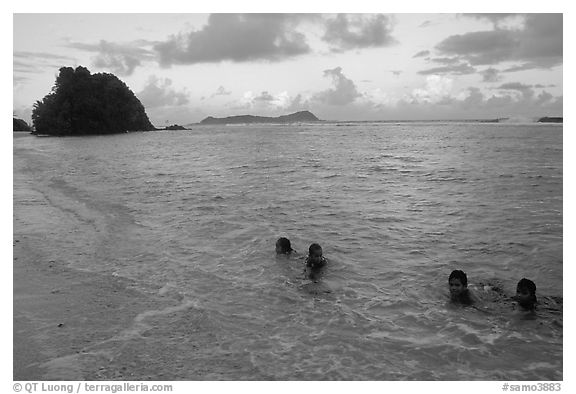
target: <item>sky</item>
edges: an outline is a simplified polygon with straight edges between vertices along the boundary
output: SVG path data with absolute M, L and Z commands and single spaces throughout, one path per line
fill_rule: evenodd
M 547 13 L 509 14 L 505 13 L 213 13 L 13 13 L 13 114 L 29 122 L 33 104 L 50 92 L 60 67 L 82 65 L 94 73 L 112 73 L 125 82 L 141 101 L 155 126 L 196 123 L 208 116 L 220 117 L 248 114 L 274 117 L 307 109 L 323 120 L 415 120 L 508 118 L 521 121 L 546 116 L 563 116 L 563 15 Z

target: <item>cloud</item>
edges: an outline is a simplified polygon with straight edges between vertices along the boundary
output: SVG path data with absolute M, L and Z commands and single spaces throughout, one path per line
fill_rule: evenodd
M 64 56 L 50 53 L 38 52 L 16 51 L 13 55 L 13 69 L 15 73 L 40 73 L 44 72 L 46 68 L 57 69 L 67 64 L 76 64 L 76 59 L 68 56 Z M 58 62 L 60 64 L 55 64 L 54 62 Z
M 17 85 L 23 82 L 30 80 L 30 78 L 29 77 L 19 76 L 13 76 L 13 84 L 16 85 Z
M 310 98 L 305 97 L 301 94 L 298 94 L 298 95 L 290 99 L 290 100 L 285 108 L 286 111 L 292 113 L 290 112 L 295 112 L 305 110 L 309 110 L 311 105 Z
M 506 60 L 510 60 L 511 55 L 518 46 L 517 35 L 510 31 L 502 30 L 493 31 L 484 31 L 467 33 L 463 35 L 457 35 L 449 37 L 435 47 L 442 53 L 459 56 L 474 65 L 494 64 Z
M 430 55 L 430 51 L 428 50 L 424 50 L 417 53 L 412 57 L 414 58 L 421 57 L 425 57 Z
M 273 96 L 266 91 L 264 91 L 258 96 L 256 96 L 252 99 L 256 101 L 260 101 L 269 102 L 274 101 L 274 96 Z
M 174 35 L 167 40 L 154 46 L 162 66 L 170 66 L 174 64 L 190 64 L 229 61 L 240 62 L 260 60 L 276 61 L 308 53 L 311 49 L 306 42 L 305 36 L 294 29 L 303 17 L 289 14 L 211 14 L 206 25 L 200 30 Z
M 92 60 L 92 65 L 100 69 L 104 69 L 116 74 L 126 76 L 131 75 L 137 67 L 141 65 L 143 60 L 153 60 L 153 54 L 147 49 L 143 47 L 150 44 L 148 42 L 140 41 L 127 44 L 119 44 L 101 40 L 98 44 L 75 43 L 71 43 L 66 46 L 90 52 L 96 52 L 97 54 Z
M 322 119 L 341 120 L 458 119 L 488 119 L 511 116 L 523 117 L 527 119 L 546 115 L 557 116 L 562 115 L 562 97 L 555 97 L 544 91 L 537 95 L 532 91 L 537 86 L 518 83 L 505 83 L 494 89 L 496 93 L 487 96 L 480 88 L 474 87 L 463 90 L 455 90 L 455 81 L 452 77 L 439 75 L 429 75 L 422 86 L 401 97 L 396 96 L 388 90 L 380 87 L 367 91 L 359 91 L 354 83 L 343 74 L 341 67 L 324 71 L 324 76 L 332 78 L 333 88 L 306 95 L 290 96 L 287 92 L 273 93 L 269 91 L 261 91 L 260 93 L 246 92 L 240 103 L 235 102 L 233 106 L 228 106 L 226 115 L 230 115 L 231 110 L 237 114 L 244 114 L 248 109 L 250 113 L 268 116 L 275 116 L 303 110 L 310 110 Z
M 501 78 L 501 77 L 498 70 L 493 68 L 489 68 L 481 72 L 482 78 L 483 76 L 482 82 L 497 82 L 502 79 Z
M 25 120 L 27 123 L 32 124 L 31 113 L 32 115 L 33 107 L 31 106 L 26 105 L 22 105 L 20 106 L 14 107 L 13 111 L 13 115 L 17 117 L 18 118 Z
M 436 58 L 430 59 L 432 62 L 442 64 L 446 64 L 448 65 L 452 64 L 456 64 L 460 62 L 460 60 L 456 57 L 443 57 L 439 58 Z
M 555 97 L 546 91 L 536 96 L 530 86 L 514 83 L 502 85 L 508 85 L 510 89 L 520 91 L 521 95 L 506 94 L 494 95 L 488 97 L 483 95 L 479 90 L 473 93 L 474 98 L 473 107 L 478 110 L 489 111 L 500 116 L 507 116 L 514 114 L 528 118 L 536 118 L 549 114 L 562 115 L 562 97 Z M 466 108 L 466 104 L 470 104 L 470 100 L 465 100 L 462 104 L 463 108 Z
M 491 95 L 486 95 L 478 88 L 472 87 L 455 95 L 438 96 L 436 100 L 419 100 L 410 96 L 387 105 L 375 106 L 370 116 L 374 119 L 419 119 L 423 120 L 442 119 L 489 119 L 505 117 L 512 117 L 528 121 L 545 115 L 562 116 L 562 97 L 555 97 L 546 92 L 536 96 L 530 96 L 502 93 Z M 366 114 L 366 107 L 361 111 Z
M 426 82 L 424 88 L 418 88 L 413 90 L 407 99 L 409 101 L 414 102 L 437 103 L 444 100 L 451 95 L 453 87 L 453 79 L 451 78 L 438 75 L 431 75 L 426 78 Z
M 520 69 L 549 68 L 562 64 L 563 53 L 562 49 L 563 37 L 563 14 L 527 14 L 523 16 L 524 24 L 520 27 L 506 29 L 495 26 L 495 30 L 471 32 L 461 35 L 450 36 L 438 44 L 436 48 L 441 54 L 458 56 L 473 65 L 492 65 L 512 61 L 524 63 L 506 71 L 516 71 Z M 498 16 L 490 16 L 494 20 Z
M 363 94 L 360 100 L 361 104 L 367 106 L 377 108 L 375 107 L 380 107 L 394 104 L 394 99 L 385 89 L 379 88 L 375 88 Z
M 230 104 L 230 108 L 234 110 L 255 110 L 262 114 L 266 114 L 270 115 L 274 114 L 278 114 L 278 111 L 286 111 L 302 103 L 302 96 L 299 95 L 294 98 L 286 91 L 284 91 L 273 94 L 267 91 L 263 91 L 259 94 L 256 94 L 251 91 L 247 91 L 243 95 L 241 99 Z
M 482 19 L 487 20 L 497 26 L 504 22 L 522 15 L 523 14 L 507 13 L 468 13 L 462 15 L 478 19 Z
M 419 71 L 418 74 L 424 75 L 441 74 L 464 75 L 476 73 L 476 69 L 472 67 L 468 64 L 460 63 L 462 64 L 446 66 L 438 67 L 426 70 Z
M 212 98 L 213 98 L 217 96 L 227 96 L 231 94 L 232 93 L 231 91 L 227 91 L 223 86 L 221 86 L 209 97 Z
M 532 86 L 530 85 L 523 84 L 519 82 L 509 82 L 511 83 L 507 83 L 503 84 L 496 89 L 500 89 L 513 90 L 521 91 L 525 91 L 529 89 L 532 89 Z
M 359 14 L 338 14 L 335 18 L 326 20 L 326 30 L 322 39 L 326 42 L 332 45 L 332 50 L 337 52 L 351 49 L 389 46 L 394 44 L 398 41 L 392 36 L 392 30 L 393 22 L 391 18 L 381 14 L 368 16 Z
M 357 98 L 361 96 L 356 87 L 353 81 L 345 77 L 340 66 L 333 69 L 324 71 L 324 76 L 332 78 L 334 88 L 317 93 L 314 97 L 315 100 L 322 103 L 332 105 L 346 105 L 352 103 Z
M 189 103 L 189 94 L 185 91 L 177 92 L 171 87 L 173 82 L 169 79 L 159 79 L 155 76 L 151 76 L 148 81 L 147 85 L 137 95 L 137 96 L 146 108 L 152 108 L 172 106 L 181 106 Z
M 509 67 L 503 70 L 503 72 L 508 72 L 506 73 L 515 72 L 529 70 L 531 70 L 540 67 L 536 64 L 532 63 L 525 63 L 523 64 L 510 67 Z
M 430 75 L 426 77 L 424 84 L 402 97 L 395 96 L 392 92 L 383 88 L 376 88 L 366 92 L 358 92 L 353 83 L 344 76 L 340 67 L 330 70 L 326 70 L 324 75 L 333 77 L 335 88 L 331 90 L 313 94 L 309 100 L 304 100 L 307 108 L 323 119 L 334 120 L 387 120 L 416 119 L 424 120 L 441 119 L 489 119 L 512 116 L 528 120 L 546 115 L 562 116 L 563 97 L 554 97 L 545 91 L 537 95 L 534 92 L 535 85 L 526 85 L 514 82 L 500 85 L 492 95 L 486 95 L 478 86 L 456 91 L 454 78 L 441 75 Z M 347 97 L 335 94 L 336 91 L 345 92 L 353 92 L 346 100 L 342 99 L 337 102 L 344 105 L 335 105 L 334 100 L 326 100 L 327 92 L 331 92 L 330 99 Z M 341 78 L 349 81 L 348 89 L 338 88 Z
M 15 59 L 13 61 L 13 68 L 14 72 L 23 73 L 38 73 L 42 71 L 40 67 L 38 67 L 38 65 L 24 61 L 19 61 Z
M 519 82 L 511 82 L 509 83 L 505 83 L 495 89 L 506 90 L 517 91 L 521 93 L 522 95 L 526 97 L 530 97 L 534 96 L 535 93 L 532 85 L 529 85 L 523 84 Z
M 37 60 L 74 60 L 74 58 L 66 56 L 49 53 L 41 52 L 16 51 L 12 54 L 14 58 L 28 59 Z

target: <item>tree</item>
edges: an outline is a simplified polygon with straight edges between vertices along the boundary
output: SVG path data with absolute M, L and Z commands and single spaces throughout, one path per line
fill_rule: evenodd
M 50 93 L 34 104 L 32 115 L 33 125 L 37 134 L 61 135 L 85 135 L 121 133 L 131 131 L 144 131 L 156 129 L 150 122 L 142 104 L 129 88 L 113 74 L 105 73 L 91 74 L 87 68 L 79 66 L 75 69 L 68 67 L 62 67 Z

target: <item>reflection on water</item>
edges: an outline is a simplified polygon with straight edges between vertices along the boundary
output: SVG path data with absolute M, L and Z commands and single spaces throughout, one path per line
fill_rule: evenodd
M 116 363 L 140 361 L 150 372 L 163 370 L 167 379 L 394 380 L 562 380 L 562 303 L 546 304 L 530 319 L 519 316 L 510 300 L 486 295 L 480 308 L 464 308 L 447 305 L 447 278 L 452 269 L 465 270 L 472 286 L 495 277 L 508 294 L 521 277 L 533 278 L 542 297 L 562 296 L 562 126 L 486 124 L 369 124 L 333 125 L 203 127 L 185 132 L 155 132 L 91 138 L 20 138 L 14 140 L 15 167 L 67 220 L 55 220 L 46 236 L 51 253 L 76 268 L 110 273 L 160 287 L 162 293 L 177 298 L 182 306 L 162 311 L 149 311 L 123 340 L 135 346 L 101 345 L 117 352 Z M 303 274 L 303 258 L 312 242 L 320 243 L 330 264 L 320 284 L 312 284 Z M 278 236 L 287 236 L 300 256 L 275 257 L 274 244 Z M 25 210 L 25 201 L 15 201 L 15 210 Z

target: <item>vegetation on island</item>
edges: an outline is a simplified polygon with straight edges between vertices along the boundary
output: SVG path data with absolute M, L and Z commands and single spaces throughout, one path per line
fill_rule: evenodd
M 24 131 L 31 132 L 32 130 L 30 126 L 24 120 L 14 117 L 13 118 L 13 131 Z
M 172 124 L 174 125 L 167 126 L 163 129 L 166 130 L 187 130 L 186 128 L 182 126 L 177 124 Z
M 231 116 L 222 118 L 207 117 L 199 123 L 208 125 L 215 124 L 236 124 L 259 123 L 287 123 L 310 122 L 316 122 L 320 121 L 315 115 L 308 111 L 302 111 L 291 114 L 275 117 L 266 117 L 250 115 Z
M 538 120 L 538 123 L 563 123 L 563 117 L 543 117 Z
M 61 67 L 51 92 L 40 101 L 35 102 L 32 114 L 32 118 L 35 134 L 42 134 L 62 136 L 107 134 L 122 133 L 126 132 L 156 130 L 150 122 L 142 104 L 126 84 L 112 74 L 106 73 L 91 74 L 87 68 L 80 66 L 75 68 L 69 67 Z

